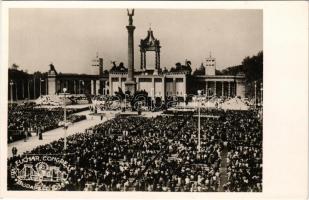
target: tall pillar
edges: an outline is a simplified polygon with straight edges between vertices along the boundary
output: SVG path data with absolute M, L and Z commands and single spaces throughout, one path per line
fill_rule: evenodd
M 118 80 L 119 88 L 120 86 L 121 90 L 123 90 L 122 85 L 122 77 L 120 76 Z
M 112 96 L 113 95 L 112 86 L 112 80 L 110 74 L 109 76 L 109 80 L 108 78 L 109 86 L 109 95 Z
M 245 96 L 245 86 L 244 81 L 239 80 L 237 81 L 236 82 L 236 96 L 240 96 L 242 98 L 246 97 Z
M 207 97 L 208 95 L 208 81 L 206 81 L 205 93 Z
M 176 96 L 176 78 L 173 78 L 173 95 Z
M 155 88 L 155 78 L 153 76 L 152 81 L 153 95 L 153 99 L 155 99 L 155 91 L 156 93 Z
M 160 69 L 160 51 L 158 51 L 158 69 Z
M 185 86 L 184 94 L 187 94 L 187 78 L 186 74 L 183 78 L 184 82 L 184 88 Z
M 140 90 L 140 87 L 139 78 L 136 78 L 136 82 L 137 90 Z
M 90 80 L 91 82 L 91 95 L 95 95 L 95 80 Z
M 128 81 L 133 81 L 134 61 L 134 39 L 133 34 L 135 27 L 136 26 L 127 26 L 128 34 Z
M 142 49 L 140 52 L 141 57 L 140 60 L 141 58 L 140 69 L 143 70 L 143 67 L 144 63 L 143 65 L 144 61 L 144 57 Z
M 48 75 L 48 81 L 47 79 L 48 83 L 48 95 L 54 95 L 57 91 L 56 80 L 56 76 L 54 75 Z
M 229 83 L 228 88 L 227 96 L 230 97 L 231 95 L 231 82 L 229 80 L 228 85 Z
M 25 93 L 24 84 L 24 80 L 22 80 L 22 99 L 26 98 L 25 97 Z
M 214 96 L 216 96 L 216 81 L 214 81 Z
M 98 95 L 104 91 L 102 90 L 104 89 L 100 88 L 101 84 L 101 82 L 100 84 L 101 80 L 96 80 L 95 93 L 95 95 Z M 99 91 L 100 90 L 100 93 Z
M 48 79 L 45 79 L 45 93 L 47 96 L 48 92 Z
M 143 65 L 143 70 L 146 70 L 146 53 L 144 51 L 143 56 L 143 62 L 144 60 Z
M 128 73 L 127 80 L 125 84 L 126 91 L 128 91 L 128 90 L 133 94 L 135 93 L 136 85 L 136 84 L 133 78 L 134 68 L 134 37 L 133 33 L 134 33 L 135 26 L 133 26 L 133 24 L 134 8 L 130 14 L 128 9 L 129 23 L 129 24 L 130 25 L 126 26 L 128 33 Z
M 162 77 L 162 83 L 163 89 L 162 100 L 165 101 L 166 91 L 166 86 L 165 77 Z
M 74 78 L 73 82 L 74 94 L 76 94 L 76 80 Z
M 221 96 L 223 97 L 224 95 L 224 82 L 223 81 L 221 82 L 222 90 Z

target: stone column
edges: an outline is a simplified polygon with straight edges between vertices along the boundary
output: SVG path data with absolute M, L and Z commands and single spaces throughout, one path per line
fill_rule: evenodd
M 128 90 L 133 94 L 135 93 L 135 89 L 136 85 L 133 78 L 134 72 L 134 38 L 133 34 L 134 32 L 135 26 L 132 25 L 133 21 L 133 19 L 131 24 L 127 26 L 126 27 L 128 31 L 128 73 L 127 80 L 125 84 L 126 91 L 128 91 Z
M 136 78 L 136 82 L 137 90 L 140 90 L 140 87 L 139 78 Z
M 113 95 L 113 91 L 112 88 L 113 90 L 112 85 L 112 79 L 110 75 L 109 76 L 109 80 L 108 78 L 109 84 L 109 95 L 112 96 Z
M 205 90 L 206 96 L 208 96 L 208 81 L 206 81 L 206 85 Z
M 141 49 L 140 54 L 141 58 L 140 56 L 141 61 L 140 65 L 140 69 L 143 70 L 143 66 L 144 60 L 143 61 L 144 55 L 143 57 L 143 52 Z
M 123 89 L 122 86 L 122 77 L 120 76 L 118 80 L 119 86 L 122 90 Z
M 244 81 L 239 80 L 237 81 L 236 82 L 236 96 L 240 96 L 242 98 L 246 97 L 245 96 L 245 88 Z
M 214 96 L 216 96 L 216 81 L 214 81 Z
M 160 51 L 158 51 L 158 69 L 160 69 Z
M 24 79 L 22 82 L 22 99 L 26 98 L 25 97 L 25 93 L 24 95 L 25 92 L 24 85 Z
M 146 53 L 144 51 L 143 56 L 143 70 L 146 70 Z
M 221 83 L 222 87 L 222 91 L 221 95 L 223 98 L 224 94 L 224 82 L 222 81 Z
M 176 78 L 173 78 L 173 95 L 176 96 Z
M 45 94 L 48 95 L 48 79 L 45 79 Z
M 153 99 L 155 99 L 155 91 L 156 93 L 155 86 L 155 78 L 153 76 L 152 80 L 153 94 Z
M 62 93 L 63 83 L 63 82 L 60 78 L 59 83 L 59 88 L 58 89 L 60 93 Z
M 130 25 L 131 26 L 126 26 L 126 27 L 128 31 L 128 81 L 133 81 L 133 77 L 134 57 L 134 39 L 133 34 L 135 27 Z
M 95 94 L 98 95 L 103 92 L 102 89 L 101 87 L 100 89 L 101 84 L 101 82 L 102 81 L 98 80 L 96 81 L 96 85 L 95 89 L 96 87 Z M 100 90 L 100 93 L 99 91 Z
M 91 82 L 91 95 L 95 95 L 95 80 L 90 80 Z
M 163 92 L 162 96 L 162 100 L 165 101 L 166 91 L 166 86 L 165 77 L 162 77 L 162 85 L 163 89 L 162 92 Z
M 73 83 L 74 87 L 73 85 L 74 89 L 74 94 L 78 93 L 76 91 L 76 80 L 73 80 Z
M 183 77 L 184 83 L 184 88 L 185 86 L 184 94 L 188 95 L 187 94 L 187 79 L 186 81 L 187 76 L 186 75 Z
M 228 96 L 229 98 L 231 96 L 230 91 L 231 93 L 230 89 L 231 85 L 229 80 L 228 85 Z

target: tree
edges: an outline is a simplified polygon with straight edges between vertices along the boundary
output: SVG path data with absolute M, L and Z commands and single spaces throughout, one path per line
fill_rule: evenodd
M 13 63 L 11 67 L 12 69 L 17 70 L 18 70 L 19 66 L 17 64 Z
M 200 67 L 196 69 L 195 70 L 193 73 L 193 75 L 205 75 L 205 68 L 202 62 L 200 66 Z
M 250 57 L 246 57 L 242 62 L 243 69 L 247 79 L 247 82 L 251 82 L 256 81 L 260 82 L 263 78 L 263 53 L 262 51 L 257 54 L 257 55 Z
M 171 72 L 175 72 L 188 71 L 190 75 L 192 71 L 191 65 L 191 61 L 187 61 L 186 59 L 185 65 L 183 65 L 179 62 L 178 61 L 175 65 L 175 68 L 172 67 L 170 71 Z
M 245 74 L 246 82 L 246 89 L 247 93 L 246 96 L 253 97 L 255 92 L 255 84 L 257 87 L 257 92 L 260 92 L 260 88 L 261 84 L 263 81 L 263 51 L 261 51 L 256 54 L 258 55 L 251 56 L 253 57 L 248 56 L 244 58 L 241 65 L 240 65 L 229 67 L 221 71 L 222 75 L 237 75 L 242 73 Z M 218 73 L 216 70 L 216 74 L 220 74 L 218 70 Z

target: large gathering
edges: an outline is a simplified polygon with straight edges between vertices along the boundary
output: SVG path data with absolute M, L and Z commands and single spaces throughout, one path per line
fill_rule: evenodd
M 171 29 L 167 28 L 169 34 L 155 26 L 145 26 L 146 13 L 153 21 L 156 14 L 150 15 L 141 9 L 115 9 L 99 19 L 104 21 L 110 17 L 114 17 L 126 25 L 120 27 L 117 20 L 110 26 L 110 21 L 97 23 L 106 25 L 106 29 L 99 34 L 75 40 L 88 43 L 82 49 L 79 42 L 73 42 L 74 48 L 57 41 L 60 46 L 64 45 L 69 50 L 53 57 L 54 63 L 42 58 L 42 66 L 28 71 L 30 66 L 17 59 L 8 70 L 7 148 L 7 190 L 16 191 L 70 191 L 151 192 L 263 192 L 263 48 L 259 45 L 250 51 L 243 47 L 238 47 L 237 39 L 226 38 L 226 33 L 239 30 L 235 28 L 218 32 L 224 44 L 220 50 L 202 43 L 210 38 L 197 39 L 204 25 L 198 20 L 192 20 L 192 34 L 196 30 L 196 38 L 191 39 L 196 47 L 192 54 L 185 48 L 180 46 L 185 40 L 177 34 L 171 34 Z M 172 18 L 181 24 L 189 17 L 205 17 L 202 11 L 196 11 L 196 16 L 189 13 L 180 14 L 166 10 Z M 104 53 L 96 53 L 96 58 L 90 57 L 91 51 L 85 47 L 104 44 L 97 48 Z M 78 28 L 73 31 L 64 31 L 72 34 L 68 38 L 80 36 L 77 32 L 89 28 Z M 261 13 L 253 13 L 251 17 L 243 17 L 239 20 L 260 19 Z M 231 20 L 230 11 L 226 14 L 218 13 L 218 19 Z M 256 31 L 248 35 L 252 40 L 260 37 Z M 172 27 L 173 23 L 167 25 L 164 19 L 160 21 L 162 27 Z M 35 20 L 44 18 L 44 14 L 37 12 Z M 244 29 L 248 29 L 245 23 L 236 23 Z M 70 29 L 74 27 L 66 24 L 61 28 Z M 76 50 L 84 49 L 73 55 L 67 55 Z M 233 49 L 229 49 L 228 42 L 233 42 Z M 62 50 L 57 49 L 50 54 L 56 54 Z M 134 24 L 135 16 L 139 19 L 138 23 Z M 67 15 L 64 12 L 53 16 Z M 55 26 L 63 22 L 56 20 Z M 99 42 L 103 35 L 106 40 Z M 111 40 L 111 35 L 119 39 Z M 248 45 L 246 41 L 238 45 Z M 135 39 L 135 35 L 144 37 Z M 161 36 L 161 41 L 154 36 Z M 236 50 L 243 51 L 237 55 Z M 57 60 L 64 57 L 66 61 Z M 97 15 L 103 14 L 97 10 Z
M 97 125 L 81 133 L 68 137 L 68 151 L 62 156 L 69 162 L 68 174 L 63 190 L 84 191 L 143 191 L 206 192 L 230 191 L 239 192 L 257 192 L 262 191 L 262 135 L 261 122 L 254 111 L 221 111 L 217 110 L 208 115 L 207 111 L 203 111 L 203 115 L 207 117 L 201 119 L 201 151 L 197 150 L 197 126 L 195 113 L 176 113 L 172 116 L 163 114 L 154 118 L 148 118 L 136 116 L 119 116 L 113 119 Z M 63 138 L 47 145 L 39 146 L 26 154 L 63 154 Z M 21 158 L 17 156 L 9 159 L 8 167 L 14 167 L 14 161 Z

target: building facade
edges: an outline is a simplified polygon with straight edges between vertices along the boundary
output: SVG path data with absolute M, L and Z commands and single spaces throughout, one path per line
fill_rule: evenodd
M 132 94 L 136 91 L 144 90 L 153 98 L 160 97 L 163 101 L 167 98 L 172 96 L 183 97 L 190 94 L 196 94 L 195 88 L 203 90 L 206 96 L 231 97 L 237 96 L 245 98 L 245 76 L 242 74 L 232 76 L 222 75 L 216 75 L 216 59 L 210 55 L 206 60 L 205 75 L 191 75 L 191 71 L 184 69 L 180 69 L 172 71 L 162 70 L 160 64 L 160 56 L 161 48 L 160 41 L 154 37 L 153 30 L 149 29 L 145 38 L 140 40 L 140 65 L 139 69 L 134 67 L 134 31 L 135 27 L 133 24 L 134 9 L 130 13 L 128 9 L 129 23 L 126 27 L 128 32 L 128 68 L 125 70 L 110 70 L 108 74 L 103 74 L 103 58 L 97 59 L 98 63 L 99 71 L 98 75 L 76 74 L 58 74 L 53 65 L 48 72 L 48 95 L 56 94 L 62 91 L 65 86 L 70 94 L 78 94 L 105 95 L 107 94 L 112 96 L 120 90 L 124 91 L 128 91 Z M 155 66 L 149 68 L 147 52 L 155 52 L 154 56 Z

